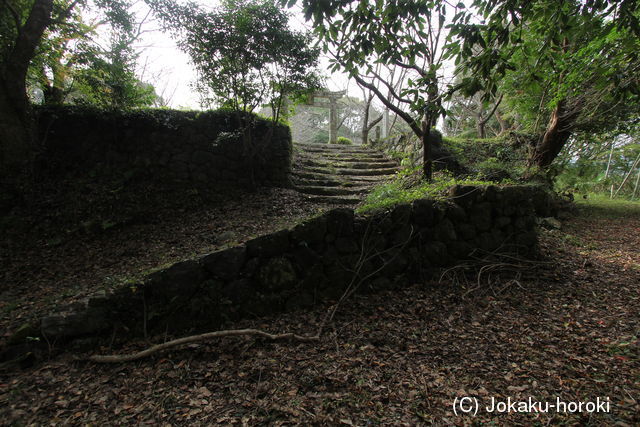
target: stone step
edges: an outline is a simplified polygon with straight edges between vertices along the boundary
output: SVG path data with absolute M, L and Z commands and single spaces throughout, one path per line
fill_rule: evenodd
M 321 180 L 337 181 L 341 183 L 351 184 L 354 183 L 366 183 L 375 184 L 392 178 L 396 175 L 359 176 L 355 175 L 347 176 L 340 176 L 336 174 L 323 172 L 319 173 L 306 170 L 294 171 L 293 174 L 294 179 Z
M 311 149 L 317 149 L 340 150 L 366 150 L 373 151 L 370 147 L 357 144 L 348 145 L 336 144 L 327 144 L 307 143 L 309 144 L 301 143 L 294 143 L 294 145 L 299 147 Z
M 396 168 L 364 169 L 356 169 L 340 168 L 330 169 L 318 167 L 310 167 L 306 169 L 310 172 L 315 173 L 335 176 L 336 175 L 345 175 L 368 176 L 373 176 L 390 175 L 394 174 L 399 170 Z
M 328 162 L 323 160 L 309 159 L 304 159 L 299 163 L 306 165 L 317 167 L 332 168 L 361 169 L 379 169 L 392 168 L 397 167 L 397 164 L 391 161 L 369 162 L 350 162 L 340 161 Z
M 324 178 L 301 178 L 296 176 L 292 176 L 292 180 L 295 186 L 313 186 L 336 187 L 352 187 L 357 186 L 357 184 L 338 179 Z
M 321 203 L 343 204 L 347 204 L 354 205 L 360 203 L 362 197 L 356 196 L 339 196 L 317 195 L 306 196 L 308 200 Z
M 374 163 L 385 162 L 391 161 L 383 155 L 378 153 L 356 155 L 350 154 L 332 154 L 310 153 L 304 152 L 302 153 L 296 153 L 297 158 L 302 159 L 317 159 L 342 161 L 349 162 L 370 162 Z
M 295 144 L 295 163 L 291 178 L 295 189 L 302 194 L 309 200 L 317 202 L 340 204 L 357 204 L 373 186 L 394 177 L 399 168 L 397 162 L 392 161 L 381 152 L 372 149 L 368 147 L 321 144 Z
M 337 146 L 322 147 L 324 146 L 307 146 L 297 145 L 296 147 L 301 151 L 305 152 L 318 153 L 325 153 L 329 154 L 333 153 L 348 154 L 376 154 L 379 152 L 366 148 L 350 148 L 353 146 L 344 146 L 345 148 L 334 148 Z
M 365 193 L 368 189 L 367 187 L 342 187 L 314 186 L 308 186 L 296 185 L 295 188 L 298 192 L 305 194 L 318 195 L 324 195 L 337 196 L 352 195 L 361 194 Z

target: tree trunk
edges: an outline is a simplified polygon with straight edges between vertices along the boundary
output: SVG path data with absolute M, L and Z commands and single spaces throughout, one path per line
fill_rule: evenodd
M 638 190 L 640 182 L 640 168 L 638 168 L 638 171 L 634 187 L 634 190 L 632 195 L 632 199 L 633 201 L 636 197 L 636 194 Z
M 500 131 L 499 135 L 503 135 L 508 129 L 508 125 L 507 123 L 502 116 L 502 114 L 497 110 L 495 111 L 495 116 L 500 126 Z
M 32 157 L 34 149 L 34 139 L 32 133 L 32 122 L 27 101 L 15 102 L 7 92 L 7 82 L 0 80 L 0 187 L 14 186 L 21 178 Z
M 476 121 L 477 125 L 477 137 L 480 139 L 484 139 L 486 136 L 486 123 L 482 118 L 481 116 L 478 116 Z
M 27 19 L 22 27 L 18 29 L 18 35 L 12 48 L 5 62 L 0 69 L 0 184 L 14 188 L 33 159 L 35 152 L 34 137 L 30 107 L 26 91 L 26 79 L 28 68 L 44 31 L 50 22 L 53 8 L 53 0 L 36 0 L 33 4 Z
M 562 100 L 558 104 L 552 113 L 549 123 L 545 132 L 535 147 L 530 164 L 543 168 L 547 168 L 558 155 L 572 134 L 572 129 L 575 118 L 575 114 L 567 112 L 566 101 Z
M 431 182 L 433 178 L 433 174 L 431 142 L 431 126 L 430 121 L 425 117 L 422 123 L 422 132 L 423 154 L 423 170 L 424 176 L 427 182 Z
M 63 89 L 55 86 L 48 85 L 43 87 L 43 95 L 44 99 L 43 101 L 45 105 L 62 105 L 64 101 L 64 93 Z
M 625 176 L 622 182 L 615 193 L 612 198 L 616 198 L 618 194 L 626 183 L 636 167 L 640 162 L 640 153 L 637 158 L 636 158 L 628 172 Z
M 369 97 L 365 104 L 363 123 L 361 133 L 362 144 L 364 145 L 368 144 L 369 126 L 368 128 L 369 116 L 369 111 L 372 98 L 373 97 Z
M 612 158 L 612 156 L 615 144 L 615 139 L 611 141 L 611 146 L 608 159 L 607 166 L 605 173 L 605 177 L 603 178 L 607 179 L 609 177 L 610 169 Z

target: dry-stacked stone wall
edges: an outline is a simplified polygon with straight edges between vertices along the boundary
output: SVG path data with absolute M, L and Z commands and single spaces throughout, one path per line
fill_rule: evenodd
M 166 110 L 107 111 L 88 108 L 68 107 L 43 107 L 36 110 L 42 151 L 42 170 L 47 177 L 60 175 L 99 176 L 153 177 L 165 181 L 186 183 L 215 188 L 269 186 L 288 186 L 288 176 L 291 166 L 292 146 L 289 128 L 254 115 L 223 111 L 201 112 Z
M 120 336 L 155 331 L 184 332 L 192 330 L 217 328 L 229 320 L 313 306 L 319 301 L 339 298 L 349 284 L 361 284 L 361 289 L 377 289 L 408 285 L 468 258 L 475 251 L 498 251 L 525 257 L 535 256 L 537 249 L 536 216 L 546 217 L 554 214 L 552 200 L 541 188 L 530 186 L 495 187 L 455 186 L 447 202 L 419 199 L 410 204 L 400 204 L 390 210 L 365 216 L 357 216 L 352 209 L 338 208 L 287 229 L 253 239 L 243 244 L 180 263 L 149 275 L 143 282 L 125 286 L 112 293 L 89 299 L 87 305 L 45 317 L 32 327 L 49 342 L 59 342 L 103 334 Z

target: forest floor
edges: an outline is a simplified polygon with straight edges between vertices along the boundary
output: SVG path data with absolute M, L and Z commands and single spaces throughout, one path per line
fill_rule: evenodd
M 513 262 L 523 266 L 515 271 L 501 271 L 496 267 L 484 285 L 477 288 L 474 276 L 412 284 L 401 290 L 355 296 L 336 316 L 325 336 L 318 343 L 269 342 L 261 339 L 234 337 L 172 349 L 139 361 L 120 365 L 100 365 L 75 359 L 77 355 L 63 354 L 28 370 L 0 376 L 0 421 L 9 424 L 134 424 L 199 425 L 221 424 L 410 425 L 475 425 L 479 422 L 492 422 L 496 425 L 639 425 L 640 419 L 640 205 L 581 204 L 578 215 L 566 221 L 561 230 L 543 232 L 540 241 L 542 259 L 537 263 Z M 607 413 L 558 413 L 555 408 L 548 412 L 518 413 L 495 413 L 487 410 L 493 399 L 521 401 L 530 397 L 539 402 L 606 402 Z M 239 322 L 237 328 L 259 328 L 272 332 L 315 333 L 328 307 Z M 454 414 L 453 403 L 463 397 L 476 398 L 480 408 L 476 416 Z M 136 341 L 120 351 L 138 351 L 149 344 Z
M 289 189 L 263 188 L 255 192 L 238 192 L 228 195 L 198 191 L 186 192 L 180 187 L 174 189 L 165 187 L 160 192 L 151 182 L 123 185 L 119 182 L 96 184 L 70 181 L 65 184 L 44 185 L 31 195 L 25 206 L 6 217 L 0 217 L 0 321 L 0 346 L 15 330 L 28 321 L 56 311 L 56 307 L 72 304 L 98 292 L 136 281 L 154 270 L 282 229 L 337 206 L 311 202 L 308 197 Z

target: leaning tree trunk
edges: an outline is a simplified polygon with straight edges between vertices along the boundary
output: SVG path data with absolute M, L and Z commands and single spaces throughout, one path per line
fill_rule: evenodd
M 26 81 L 27 71 L 36 49 L 46 28 L 50 24 L 53 7 L 53 0 L 35 0 L 25 22 L 18 30 L 18 35 L 7 58 L 0 68 L 0 185 L 14 188 L 33 159 L 35 152 L 32 121 L 29 103 L 26 92 Z
M 530 164 L 542 168 L 547 168 L 558 155 L 571 136 L 574 122 L 576 116 L 575 112 L 569 112 L 565 100 L 561 100 L 552 112 L 550 120 L 545 132 L 535 147 L 531 159 Z
M 15 187 L 24 176 L 33 157 L 35 149 L 32 120 L 28 102 L 25 94 L 23 99 L 16 99 L 7 88 L 11 84 L 0 78 L 0 186 L 5 189 Z

